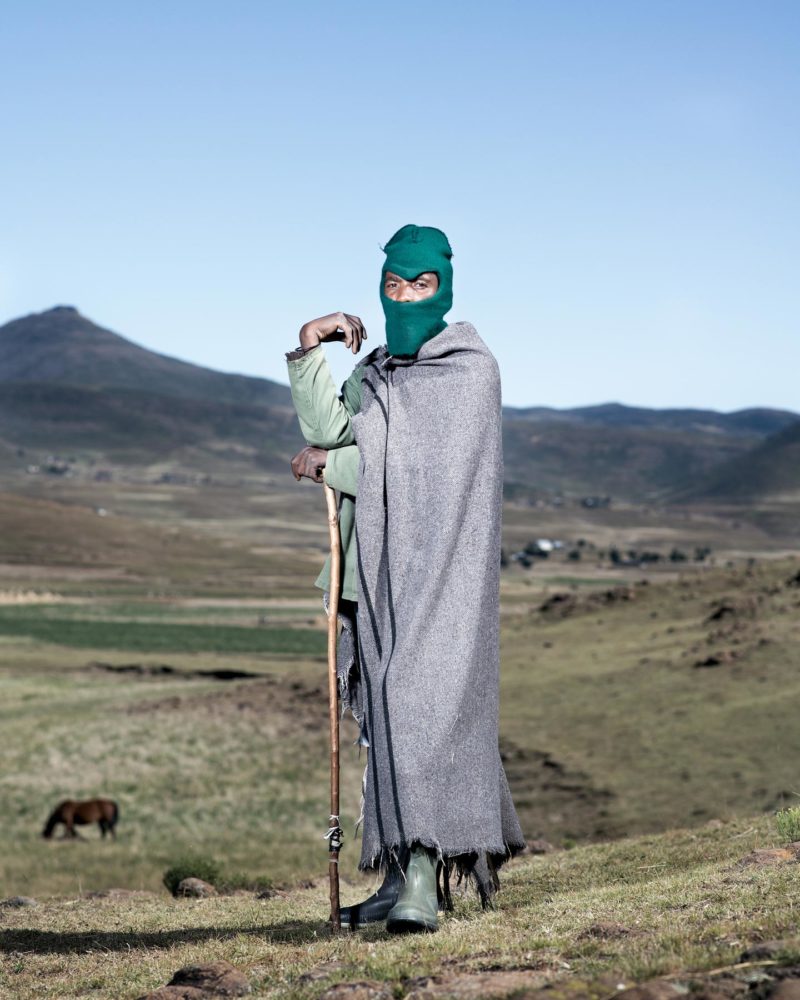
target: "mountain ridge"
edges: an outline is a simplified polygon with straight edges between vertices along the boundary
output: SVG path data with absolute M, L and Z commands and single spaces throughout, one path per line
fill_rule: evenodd
M 749 432 L 760 435 L 767 435 L 782 429 L 793 421 L 800 419 L 800 414 L 778 408 L 750 407 L 732 411 L 692 408 L 652 408 L 633 406 L 616 402 L 562 409 L 546 407 L 504 407 L 504 414 L 517 419 L 591 424 L 610 427 L 619 426 L 657 427 L 679 429 L 715 430 L 725 433 Z
M 39 382 L 56 381 L 102 387 L 158 389 L 170 395 L 195 395 L 211 382 L 229 385 L 217 399 L 239 403 L 259 402 L 291 406 L 289 386 L 270 378 L 219 371 L 146 348 L 84 316 L 75 306 L 59 305 L 12 319 L 0 326 L 0 382 Z M 605 426 L 659 426 L 680 428 L 692 425 L 770 434 L 800 419 L 800 413 L 773 407 L 749 407 L 728 412 L 694 407 L 649 408 L 615 401 L 574 407 L 503 406 L 503 413 L 515 419 L 595 424 Z M 167 373 L 177 376 L 174 386 L 165 385 L 158 376 Z M 110 367 L 127 361 L 129 368 L 121 372 Z M 52 347 L 68 348 L 61 356 L 53 353 Z M 146 367 L 147 381 L 142 385 L 137 381 Z M 187 387 L 186 378 L 198 379 L 195 386 Z M 80 359 L 74 357 L 76 346 L 85 353 Z M 241 394 L 232 399 L 235 390 Z
M 54 381 L 88 385 L 152 389 L 156 387 L 172 395 L 191 395 L 181 379 L 171 388 L 153 381 L 154 373 L 170 371 L 178 375 L 229 380 L 232 387 L 216 398 L 238 403 L 261 402 L 266 398 L 272 404 L 291 406 L 289 386 L 275 380 L 251 375 L 222 372 L 149 349 L 86 318 L 75 306 L 59 305 L 46 310 L 13 319 L 0 326 L 0 382 L 39 382 Z M 583 423 L 605 426 L 659 426 L 679 428 L 691 426 L 747 431 L 766 436 L 800 419 L 800 412 L 767 407 L 750 407 L 729 412 L 697 408 L 648 408 L 616 402 L 607 402 L 575 407 L 503 406 L 504 415 L 515 419 Z M 67 342 L 77 337 L 84 352 L 88 346 L 94 355 L 95 370 L 83 359 L 77 364 L 70 350 L 58 361 L 48 352 L 45 359 L 30 347 L 75 346 Z M 109 372 L 107 362 L 133 361 L 134 375 L 147 363 L 149 380 L 140 386 L 130 372 Z M 242 394 L 233 398 L 234 389 Z M 259 400 L 259 392 L 266 394 Z
M 292 406 L 288 386 L 255 376 L 224 373 L 149 350 L 118 334 L 93 322 L 71 306 L 58 306 L 40 313 L 33 313 L 0 326 L 0 382 L 54 382 L 103 388 L 139 388 L 174 396 L 215 399 L 223 402 Z
M 182 462 L 190 451 L 192 466 L 217 463 L 224 454 L 248 455 L 255 467 L 281 469 L 303 445 L 288 386 L 265 378 L 220 372 L 149 350 L 93 322 L 71 306 L 59 306 L 10 321 L 0 328 L 0 424 L 6 457 L 20 447 L 44 449 L 51 453 L 83 449 L 121 463 L 145 464 L 167 458 Z M 725 413 L 699 409 L 652 409 L 609 403 L 561 410 L 547 407 L 503 407 L 503 426 L 508 496 L 531 497 L 552 494 L 603 494 L 625 499 L 666 499 L 698 489 L 717 468 L 743 462 L 750 451 L 800 421 L 800 414 L 763 407 Z

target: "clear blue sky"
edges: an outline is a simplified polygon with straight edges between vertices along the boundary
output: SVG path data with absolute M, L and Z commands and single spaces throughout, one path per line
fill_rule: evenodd
M 800 4 L 794 0 L 502 0 L 388 4 L 253 0 L 104 2 L 7 0 L 0 14 L 0 322 L 61 303 L 75 305 L 90 318 L 152 349 L 225 370 L 286 380 L 283 357 L 303 321 L 338 308 L 362 315 L 374 345 L 383 340 L 378 288 L 382 242 L 408 221 L 443 228 L 454 246 L 455 304 L 450 319 L 470 319 L 498 356 L 508 404 L 571 406 L 614 400 L 645 406 L 700 406 L 728 410 L 757 405 L 800 409 Z M 340 378 L 351 368 L 343 347 L 328 348 Z

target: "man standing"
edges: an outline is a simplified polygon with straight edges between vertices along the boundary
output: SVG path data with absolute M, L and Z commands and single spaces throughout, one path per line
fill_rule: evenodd
M 337 397 L 318 344 L 338 338 L 357 353 L 366 334 L 358 317 L 336 313 L 304 325 L 299 349 L 288 356 L 293 395 L 308 446 L 291 462 L 296 476 L 324 480 L 342 492 L 343 594 L 352 604 L 358 652 L 344 667 L 348 680 L 346 700 L 362 726 L 362 741 L 369 746 L 363 813 L 362 869 L 382 868 L 388 875 L 378 892 L 364 903 L 342 910 L 343 922 L 353 925 L 386 918 L 389 931 L 437 929 L 436 863 L 474 879 L 485 906 L 498 886 L 496 869 L 524 844 L 498 751 L 499 585 L 502 466 L 500 380 L 494 358 L 471 324 L 444 322 L 452 303 L 452 251 L 443 232 L 427 227 L 405 226 L 388 242 L 380 287 L 388 341 L 359 364 Z M 317 584 L 328 586 L 324 570 Z

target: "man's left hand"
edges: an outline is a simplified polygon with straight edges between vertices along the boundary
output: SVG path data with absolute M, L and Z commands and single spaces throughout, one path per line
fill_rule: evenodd
M 324 483 L 323 472 L 327 459 L 327 450 L 311 446 L 307 446 L 291 459 L 291 468 L 296 480 L 300 481 L 302 477 L 308 478 L 319 484 Z

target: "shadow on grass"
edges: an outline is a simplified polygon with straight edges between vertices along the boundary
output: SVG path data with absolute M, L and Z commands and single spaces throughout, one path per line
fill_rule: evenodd
M 287 921 L 276 925 L 221 928 L 208 927 L 186 928 L 149 932 L 94 931 L 64 932 L 20 928 L 3 930 L 0 934 L 0 952 L 19 952 L 45 954 L 57 954 L 86 953 L 98 950 L 111 951 L 125 951 L 135 949 L 160 949 L 182 944 L 197 944 L 209 941 L 221 941 L 240 935 L 260 936 L 266 941 L 282 943 L 302 943 L 326 938 L 330 933 L 327 924 L 319 921 Z

